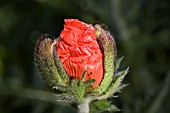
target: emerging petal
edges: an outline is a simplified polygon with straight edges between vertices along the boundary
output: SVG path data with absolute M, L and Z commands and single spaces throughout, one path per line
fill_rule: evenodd
M 65 23 L 64 30 L 61 32 L 59 41 L 58 41 L 57 45 L 56 45 L 59 57 L 67 73 L 71 78 L 76 79 L 81 79 L 82 75 L 85 70 L 87 71 L 87 74 L 85 76 L 85 80 L 91 79 L 95 79 L 96 80 L 93 86 L 97 86 L 101 84 L 100 83 L 103 77 L 104 72 L 103 63 L 103 56 L 98 43 L 97 44 L 96 35 L 95 37 L 96 32 L 94 28 L 91 24 L 87 24 L 80 21 L 76 19 L 65 19 Z

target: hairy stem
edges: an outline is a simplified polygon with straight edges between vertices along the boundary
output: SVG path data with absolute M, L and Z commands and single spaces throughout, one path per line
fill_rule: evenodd
M 78 113 L 89 113 L 90 109 L 89 110 L 89 105 L 90 103 L 93 99 L 89 97 L 90 98 L 86 98 L 83 102 L 78 105 Z
M 79 103 L 78 108 L 78 113 L 90 113 L 90 107 L 89 109 L 90 105 L 90 101 L 91 102 L 95 100 L 104 100 L 111 96 L 111 95 L 115 93 L 115 92 L 110 93 L 112 94 L 108 94 L 100 96 L 95 96 L 87 97 L 83 102 Z

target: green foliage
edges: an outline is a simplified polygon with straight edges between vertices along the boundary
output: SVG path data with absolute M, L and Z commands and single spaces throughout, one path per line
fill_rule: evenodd
M 106 111 L 114 113 L 112 112 L 116 112 L 120 111 L 117 107 L 110 102 L 106 100 L 98 100 L 100 101 L 96 101 L 92 102 L 91 106 L 90 106 L 92 110 L 90 113 L 95 113 L 106 112 Z
M 128 67 L 125 71 L 119 72 L 115 75 L 117 75 L 110 86 L 109 87 L 107 91 L 105 93 L 106 95 L 110 95 L 110 96 L 116 93 L 117 92 L 118 92 L 123 89 L 123 88 L 127 86 L 127 85 L 122 84 L 122 82 L 124 78 L 127 74 L 128 72 Z
M 85 70 L 82 76 L 81 80 L 75 79 L 71 80 L 69 85 L 66 86 L 62 86 L 58 85 L 53 87 L 54 90 L 56 90 L 55 94 L 58 96 L 61 96 L 62 97 L 62 101 L 68 102 L 68 103 L 72 102 L 76 102 L 78 103 L 83 102 L 87 95 L 87 92 L 90 92 L 90 89 L 88 88 L 92 88 L 92 85 L 95 81 L 91 79 L 91 80 L 84 81 L 86 80 L 84 80 L 86 72 Z

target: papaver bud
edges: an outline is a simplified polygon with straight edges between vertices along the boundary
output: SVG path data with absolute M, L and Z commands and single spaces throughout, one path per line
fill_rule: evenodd
M 76 19 L 66 19 L 65 22 L 64 28 L 61 32 L 59 38 L 53 40 L 47 35 L 42 35 L 42 37 L 37 43 L 35 50 L 35 61 L 39 69 L 42 73 L 44 79 L 49 87 L 50 87 L 57 92 L 55 93 L 70 101 L 83 102 L 87 97 L 98 96 L 90 100 L 100 99 L 105 99 L 109 97 L 122 88 L 121 82 L 128 71 L 128 69 L 121 72 L 117 72 L 118 67 L 120 62 L 120 60 L 116 63 L 117 50 L 116 49 L 116 44 L 113 38 L 108 30 L 106 30 L 104 26 L 99 24 L 91 25 L 93 24 L 87 24 Z M 105 96 L 103 98 L 103 93 Z

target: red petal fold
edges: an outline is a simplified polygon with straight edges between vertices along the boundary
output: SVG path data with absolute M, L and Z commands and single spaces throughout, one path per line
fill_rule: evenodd
M 59 57 L 67 73 L 71 78 L 76 79 L 81 79 L 82 75 L 85 70 L 87 71 L 87 74 L 85 76 L 85 80 L 91 79 L 95 79 L 96 81 L 93 85 L 93 86 L 97 86 L 100 85 L 101 79 L 102 81 L 104 71 L 103 64 L 103 56 L 98 43 L 97 42 L 95 34 L 96 32 L 94 28 L 91 24 L 87 24 L 76 19 L 65 19 L 65 21 L 64 30 L 62 31 L 60 35 L 60 39 L 56 45 Z

